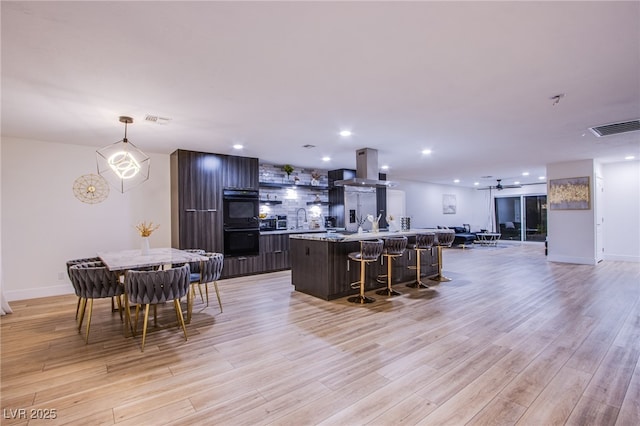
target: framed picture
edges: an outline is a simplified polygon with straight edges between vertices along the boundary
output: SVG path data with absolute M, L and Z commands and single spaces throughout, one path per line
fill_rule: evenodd
M 548 194 L 548 203 L 551 210 L 590 210 L 590 186 L 589 177 L 577 177 L 575 178 L 553 179 L 549 181 Z
M 456 195 L 454 194 L 443 194 L 443 214 L 456 214 L 456 205 L 457 207 L 456 199 Z

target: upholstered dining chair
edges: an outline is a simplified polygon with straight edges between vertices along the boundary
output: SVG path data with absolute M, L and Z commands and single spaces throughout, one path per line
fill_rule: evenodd
M 78 323 L 78 331 L 81 331 L 85 313 L 87 301 L 89 302 L 89 310 L 87 320 L 85 343 L 88 343 L 93 307 L 93 300 L 101 298 L 116 298 L 122 322 L 122 305 L 120 297 L 123 293 L 123 287 L 120 282 L 118 273 L 109 271 L 101 262 L 87 262 L 71 265 L 69 269 L 69 275 L 75 291 L 81 301 Z
M 91 257 L 89 258 L 83 258 L 70 260 L 66 262 L 67 274 L 68 272 L 69 279 L 71 279 L 70 273 L 69 270 L 71 266 L 77 264 L 81 263 L 94 262 L 99 262 L 101 261 L 99 257 Z M 78 318 L 79 309 L 80 307 L 82 298 L 79 295 L 78 297 L 76 309 L 76 313 L 75 317 L 77 321 Z
M 202 290 L 201 286 L 204 285 L 206 294 L 206 305 L 209 306 L 209 299 L 208 284 L 213 282 L 221 313 L 223 310 L 217 282 L 221 275 L 224 263 L 224 255 L 221 253 L 201 253 L 209 259 L 199 262 L 198 270 L 195 272 L 191 270 L 190 278 L 191 288 L 190 294 L 191 302 L 190 302 L 193 307 L 193 300 L 195 296 L 195 292 L 194 288 L 197 284 L 202 299 Z M 191 309 L 188 309 L 187 322 L 191 322 Z
M 188 294 L 190 286 L 190 267 L 188 263 L 181 266 L 165 270 L 147 271 L 141 271 L 129 270 L 125 276 L 125 291 L 128 302 L 136 304 L 136 308 L 133 331 L 134 337 L 137 331 L 137 325 L 139 313 L 141 306 L 145 305 L 141 351 L 144 352 L 150 306 L 173 301 L 178 323 L 182 328 L 186 342 L 187 334 L 184 319 L 180 305 L 180 299 Z M 154 320 L 156 319 L 154 308 Z

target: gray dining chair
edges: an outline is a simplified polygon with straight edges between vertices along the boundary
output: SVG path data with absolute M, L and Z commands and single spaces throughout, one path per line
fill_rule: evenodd
M 94 299 L 107 298 L 116 298 L 121 320 L 123 319 L 122 312 L 122 305 L 120 297 L 123 293 L 123 287 L 120 282 L 118 273 L 109 271 L 101 262 L 88 262 L 71 265 L 69 268 L 69 273 L 72 284 L 76 293 L 81 300 L 81 304 L 79 310 L 78 331 L 81 332 L 82 324 L 84 319 L 87 302 L 88 301 L 89 307 L 86 330 L 85 343 L 88 343 Z
M 70 260 L 66 262 L 67 274 L 68 272 L 69 279 L 71 279 L 70 273 L 69 271 L 70 267 L 76 264 L 82 263 L 93 262 L 101 262 L 101 259 L 98 257 L 91 257 L 89 258 L 82 258 Z M 77 320 L 82 298 L 78 297 L 76 309 L 75 319 Z
M 143 333 L 141 347 L 141 351 L 144 352 L 150 306 L 173 301 L 178 323 L 182 328 L 186 342 L 187 334 L 184 319 L 180 305 L 180 299 L 188 294 L 190 286 L 190 267 L 188 263 L 181 266 L 165 270 L 149 271 L 141 271 L 129 270 L 125 276 L 125 291 L 128 302 L 136 304 L 133 332 L 134 337 L 137 331 L 137 326 L 140 308 L 144 305 Z M 154 307 L 154 320 L 156 320 L 156 311 Z
M 224 255 L 221 253 L 201 253 L 209 259 L 199 262 L 199 266 L 197 271 L 191 270 L 190 279 L 191 286 L 190 297 L 190 306 L 193 306 L 193 300 L 195 296 L 195 292 L 194 288 L 197 284 L 202 299 L 202 290 L 201 286 L 204 285 L 206 294 L 206 305 L 209 306 L 209 299 L 208 284 L 213 282 L 221 313 L 223 310 L 217 281 L 220 277 L 223 269 L 224 261 Z M 189 323 L 191 320 L 191 309 L 188 309 L 187 320 Z

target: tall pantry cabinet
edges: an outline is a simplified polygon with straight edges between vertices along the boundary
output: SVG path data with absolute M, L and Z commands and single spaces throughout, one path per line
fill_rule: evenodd
M 223 252 L 223 203 L 222 198 L 223 188 L 245 188 L 258 189 L 259 164 L 257 158 L 243 157 L 183 150 L 177 150 L 170 155 L 171 186 L 172 247 L 182 249 L 198 248 L 211 252 Z

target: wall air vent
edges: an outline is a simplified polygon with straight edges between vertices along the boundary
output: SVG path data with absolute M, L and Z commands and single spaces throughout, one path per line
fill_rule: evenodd
M 640 119 L 623 122 L 613 123 L 604 125 L 596 126 L 589 128 L 590 131 L 598 137 L 607 136 L 623 133 L 640 130 Z

